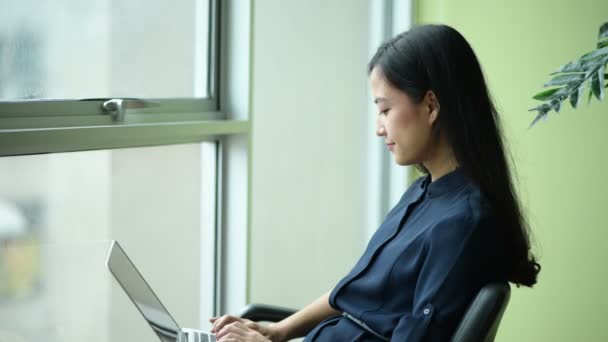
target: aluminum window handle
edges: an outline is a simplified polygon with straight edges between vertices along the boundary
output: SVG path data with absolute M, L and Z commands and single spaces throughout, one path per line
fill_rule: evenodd
M 130 98 L 87 98 L 85 99 L 81 99 L 78 101 L 88 101 L 101 102 L 101 111 L 105 114 L 112 115 L 113 120 L 116 122 L 123 122 L 125 115 L 127 109 L 132 109 L 154 107 L 159 107 L 161 102 Z
M 125 114 L 127 109 L 145 108 L 152 107 L 156 107 L 160 106 L 160 102 L 149 101 L 137 99 L 110 99 L 102 103 L 102 110 L 106 113 L 112 115 L 114 122 L 123 122 Z

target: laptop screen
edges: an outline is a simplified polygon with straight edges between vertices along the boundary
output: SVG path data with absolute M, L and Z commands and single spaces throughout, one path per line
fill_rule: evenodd
M 117 242 L 113 240 L 107 260 L 107 265 L 111 272 L 152 328 L 161 339 L 163 341 L 176 341 L 179 333 L 181 329 L 163 305 L 140 273 Z

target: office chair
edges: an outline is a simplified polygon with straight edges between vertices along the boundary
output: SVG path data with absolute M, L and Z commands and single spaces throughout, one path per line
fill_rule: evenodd
M 510 287 L 508 283 L 504 282 L 486 284 L 479 292 L 469 306 L 451 338 L 450 342 L 493 342 L 499 325 L 509 300 L 510 296 Z M 295 310 L 274 306 L 259 304 L 252 304 L 244 308 L 239 317 L 257 321 L 277 322 L 296 312 Z
M 498 282 L 485 285 L 479 292 L 470 305 L 451 338 L 451 342 L 493 342 L 501 320 L 509 300 L 510 296 L 510 285 L 506 282 Z

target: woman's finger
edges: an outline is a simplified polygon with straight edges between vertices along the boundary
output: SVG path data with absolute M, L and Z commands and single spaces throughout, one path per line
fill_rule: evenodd
M 262 326 L 258 324 L 257 323 L 252 321 L 249 321 L 244 323 L 246 327 L 259 332 L 262 332 Z
M 233 338 L 242 337 L 246 336 L 248 328 L 241 322 L 235 321 L 225 326 L 216 334 L 216 338 L 220 341 L 223 337 L 228 338 Z
M 221 330 L 226 325 L 236 321 L 242 321 L 244 320 L 238 317 L 229 315 L 225 315 L 213 321 L 213 326 L 211 330 L 212 333 L 215 333 Z
M 247 327 L 247 323 L 237 322 L 233 322 L 225 327 L 216 337 L 218 342 L 269 342 L 271 341 L 258 332 Z

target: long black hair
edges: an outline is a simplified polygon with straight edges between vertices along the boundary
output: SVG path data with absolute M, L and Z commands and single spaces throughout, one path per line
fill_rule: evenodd
M 536 282 L 540 267 L 530 250 L 529 229 L 524 217 L 512 182 L 510 169 L 506 156 L 499 117 L 488 91 L 482 70 L 474 52 L 464 37 L 453 28 L 445 25 L 422 25 L 398 35 L 381 45 L 369 63 L 368 73 L 377 66 L 390 84 L 405 93 L 419 104 L 428 91 L 434 91 L 440 107 L 440 112 L 433 131 L 440 131 L 445 135 L 459 165 L 466 175 L 475 182 L 489 202 L 502 236 L 506 239 L 509 256 L 508 280 L 517 285 L 533 286 Z

